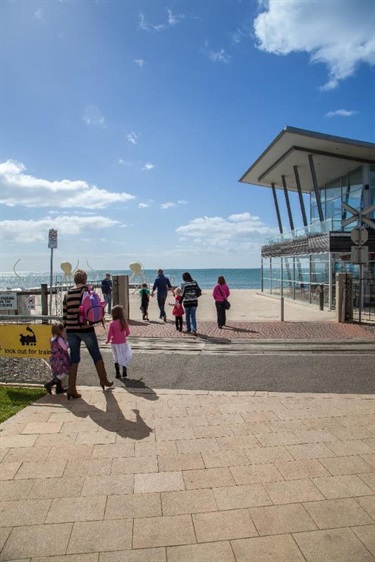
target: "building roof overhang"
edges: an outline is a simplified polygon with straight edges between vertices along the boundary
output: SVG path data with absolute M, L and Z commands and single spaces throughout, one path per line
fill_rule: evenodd
M 308 193 L 314 190 L 308 155 L 312 155 L 319 186 L 323 186 L 338 177 L 343 176 L 364 163 L 375 164 L 375 144 L 367 142 L 338 137 L 291 127 L 286 127 L 251 166 L 239 181 L 243 183 L 268 187 L 283 188 L 282 176 L 284 176 L 288 191 L 297 191 L 296 181 L 294 168 L 297 166 L 302 192 Z

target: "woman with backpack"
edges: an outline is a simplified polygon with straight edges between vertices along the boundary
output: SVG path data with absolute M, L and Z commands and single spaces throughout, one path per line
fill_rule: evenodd
M 195 337 L 197 333 L 196 310 L 198 306 L 198 298 L 201 296 L 202 292 L 197 282 L 193 280 L 189 272 L 185 272 L 182 276 L 183 280 L 181 287 L 182 292 L 180 302 L 181 306 L 183 302 L 185 310 L 186 320 L 186 324 L 187 328 L 185 333 L 192 333 Z
M 85 292 L 89 290 L 87 286 L 87 273 L 82 270 L 77 270 L 74 275 L 75 286 L 68 290 L 64 297 L 63 306 L 63 321 L 70 349 L 69 384 L 67 394 L 68 400 L 82 397 L 76 390 L 76 383 L 78 367 L 80 360 L 80 352 L 81 342 L 84 342 L 95 365 L 96 369 L 102 388 L 113 386 L 113 381 L 108 380 L 102 356 L 100 352 L 97 338 L 94 326 L 87 323 L 83 323 L 80 312 L 82 308 L 82 298 Z

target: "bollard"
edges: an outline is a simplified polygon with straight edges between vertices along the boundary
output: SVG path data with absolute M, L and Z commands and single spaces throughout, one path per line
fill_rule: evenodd
M 324 285 L 322 284 L 320 284 L 319 301 L 320 310 L 323 311 L 324 309 Z
M 281 310 L 281 322 L 284 322 L 284 297 L 282 297 L 280 298 Z

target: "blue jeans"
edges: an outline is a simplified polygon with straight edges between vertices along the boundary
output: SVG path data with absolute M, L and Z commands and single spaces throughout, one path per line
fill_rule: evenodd
M 104 300 L 107 306 L 107 313 L 110 314 L 111 314 L 111 304 L 112 298 L 111 294 L 103 294 Z
M 168 295 L 159 295 L 158 293 L 157 298 L 157 300 L 160 312 L 160 318 L 164 318 L 166 317 L 165 308 L 165 304 L 167 296 Z
M 79 332 L 67 333 L 67 339 L 69 344 L 70 350 L 70 359 L 72 364 L 78 364 L 80 361 L 80 351 L 81 341 L 84 342 L 94 362 L 95 363 L 102 359 L 98 344 L 97 338 L 94 330 L 91 332 Z
M 186 322 L 187 330 L 188 332 L 192 331 L 196 332 L 197 330 L 196 315 L 196 311 L 197 307 L 189 307 L 185 306 Z

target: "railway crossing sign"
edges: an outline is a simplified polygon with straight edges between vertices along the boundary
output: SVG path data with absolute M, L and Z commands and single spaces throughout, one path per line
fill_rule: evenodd
M 341 203 L 344 210 L 351 212 L 352 216 L 342 221 L 342 226 L 345 227 L 354 222 L 358 220 L 358 226 L 363 226 L 364 224 L 371 227 L 371 228 L 375 229 L 375 221 L 366 216 L 370 214 L 375 211 L 375 204 L 372 205 L 366 208 L 355 209 L 346 203 Z

